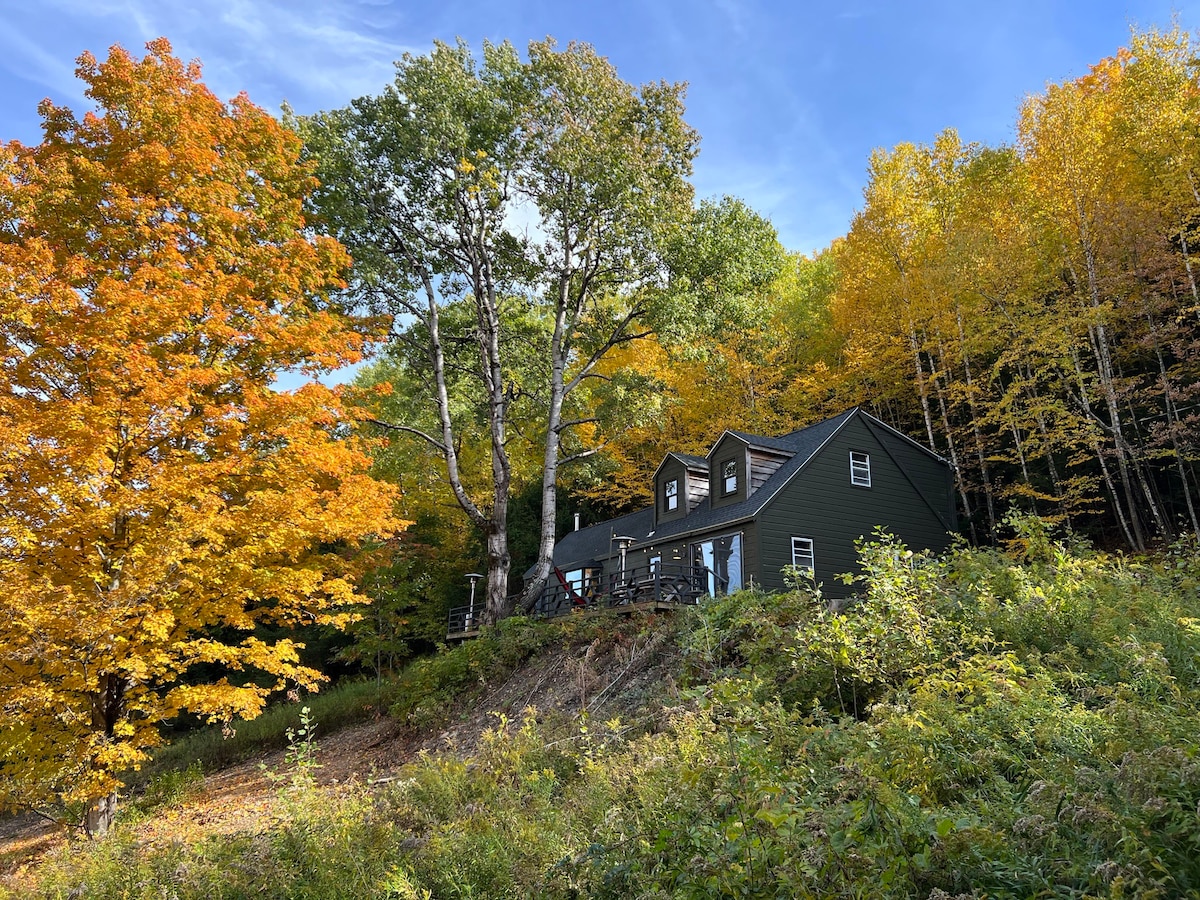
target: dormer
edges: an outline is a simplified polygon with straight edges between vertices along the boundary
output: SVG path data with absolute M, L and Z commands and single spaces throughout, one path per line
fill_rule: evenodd
M 711 449 L 707 457 L 710 475 L 710 508 L 715 509 L 739 502 L 747 498 L 746 475 L 749 469 L 749 443 L 733 432 L 726 432 Z
M 782 442 L 727 430 L 710 451 L 707 458 L 709 466 L 711 507 L 715 509 L 745 500 L 754 494 L 793 454 Z
M 663 523 L 682 518 L 694 510 L 708 493 L 708 472 L 704 458 L 685 454 L 667 453 L 654 475 L 655 499 L 655 523 Z

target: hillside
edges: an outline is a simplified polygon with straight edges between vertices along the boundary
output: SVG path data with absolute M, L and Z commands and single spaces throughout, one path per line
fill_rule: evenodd
M 653 716 L 652 705 L 673 690 L 678 661 L 677 647 L 670 639 L 675 624 L 662 618 L 632 622 L 621 618 L 597 620 L 575 634 L 553 634 L 562 641 L 545 647 L 494 683 L 476 683 L 463 692 L 462 701 L 422 715 L 427 727 L 406 727 L 387 715 L 315 738 L 312 796 L 307 799 L 319 806 L 388 784 L 424 753 L 468 758 L 502 715 L 517 723 L 532 711 L 538 716 L 577 717 Z M 213 837 L 266 834 L 289 819 L 288 789 L 279 787 L 291 769 L 287 751 L 279 748 L 187 781 L 179 796 L 147 816 L 136 814 L 117 840 L 129 840 L 140 851 Z M 7 888 L 16 897 L 35 889 L 37 866 L 50 853 L 71 854 L 69 831 L 32 813 L 0 820 L 0 897 Z M 138 805 L 138 791 L 128 798 Z
M 265 760 L 275 779 L 251 763 L 208 777 L 203 793 L 119 827 L 104 843 L 59 847 L 32 867 L 6 875 L 10 897 L 714 897 L 1200 897 L 1200 556 L 1192 545 L 1134 561 L 1051 542 L 1039 522 L 1020 522 L 1011 554 L 964 550 L 934 561 L 886 541 L 863 549 L 869 581 L 858 603 L 837 613 L 809 590 L 770 596 L 743 592 L 678 618 L 581 620 L 558 624 L 512 622 L 487 637 L 411 665 L 390 688 L 390 717 L 319 741 L 314 764 L 296 750 Z

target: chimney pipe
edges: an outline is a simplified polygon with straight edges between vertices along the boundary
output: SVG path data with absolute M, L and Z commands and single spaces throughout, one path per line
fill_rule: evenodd
M 581 526 L 581 515 L 578 511 L 574 515 L 574 530 L 576 531 L 580 530 Z

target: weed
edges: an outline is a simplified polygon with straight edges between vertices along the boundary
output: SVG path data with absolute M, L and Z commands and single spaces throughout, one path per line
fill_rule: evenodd
M 184 769 L 166 770 L 151 777 L 141 795 L 132 806 L 138 813 L 151 814 L 165 808 L 183 805 L 201 795 L 204 790 L 204 779 L 203 770 L 200 760 L 195 760 Z

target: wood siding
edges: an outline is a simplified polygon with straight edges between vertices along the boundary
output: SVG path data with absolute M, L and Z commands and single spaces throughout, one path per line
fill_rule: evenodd
M 750 460 L 750 492 L 752 496 L 782 464 L 787 461 L 789 457 L 751 448 L 749 452 Z
M 700 503 L 709 496 L 709 477 L 707 469 L 699 469 L 688 467 L 687 472 L 687 490 L 686 494 L 687 502 L 687 509 L 689 513 L 695 510 Z
M 758 519 L 759 546 L 756 556 L 762 563 L 755 580 L 770 591 L 787 588 L 781 570 L 791 563 L 791 537 L 812 538 L 816 579 L 829 597 L 845 597 L 856 590 L 837 579 L 838 574 L 858 571 L 854 543 L 860 537 L 870 537 L 878 524 L 897 536 L 913 549 L 945 550 L 950 540 L 949 531 L 954 528 L 952 486 L 950 468 L 899 437 L 870 426 L 860 416 L 850 420 L 763 510 Z M 849 451 L 870 453 L 872 487 L 856 487 L 850 483 Z
M 639 565 L 647 565 L 650 558 L 654 556 L 660 556 L 664 562 L 686 564 L 690 562 L 689 549 L 690 545 L 737 533 L 742 533 L 742 552 L 743 580 L 747 586 L 751 577 L 756 586 L 760 585 L 760 565 L 759 558 L 760 546 L 758 525 L 754 520 L 740 523 L 728 525 L 704 532 L 677 539 L 669 539 L 638 551 L 639 557 Z
M 686 502 L 687 494 L 687 472 L 686 467 L 681 461 L 669 456 L 660 467 L 655 480 L 655 500 L 656 522 L 660 523 L 673 521 L 684 517 L 690 510 Z M 678 505 L 676 509 L 668 512 L 665 508 L 664 501 L 664 485 L 672 479 L 678 479 L 678 491 L 677 495 Z
M 948 530 L 957 531 L 957 511 L 952 473 L 948 465 L 914 444 L 909 440 L 885 427 L 867 420 L 867 425 L 895 462 L 899 465 L 918 491 L 922 494 L 931 508 L 940 511 L 940 517 L 946 524 Z

